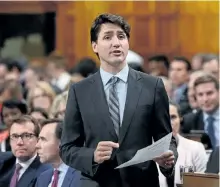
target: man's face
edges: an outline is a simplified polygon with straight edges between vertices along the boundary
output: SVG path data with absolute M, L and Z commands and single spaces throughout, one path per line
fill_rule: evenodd
M 33 157 L 36 153 L 36 146 L 38 138 L 37 137 L 34 132 L 34 124 L 31 122 L 26 122 L 22 124 L 13 123 L 10 130 L 10 143 L 12 151 L 16 158 L 17 158 L 22 161 L 26 161 Z M 22 136 L 22 138 L 20 137 L 18 136 Z
M 189 77 L 189 74 L 187 70 L 186 64 L 182 61 L 178 61 L 174 60 L 175 61 L 172 61 L 170 68 L 170 78 L 172 82 L 175 86 L 180 86 L 185 83 L 186 83 Z
M 56 138 L 55 134 L 55 130 L 57 125 L 57 123 L 52 123 L 44 126 L 41 131 L 39 136 L 39 140 L 36 146 L 38 154 L 42 163 L 52 163 L 56 161 L 58 159 L 59 155 L 59 149 L 60 141 Z
M 206 72 L 213 74 L 217 79 L 218 81 L 219 79 L 219 64 L 217 60 L 211 60 L 210 62 L 206 62 L 203 66 L 203 70 Z
M 38 78 L 34 71 L 30 69 L 27 69 L 24 74 L 25 84 L 26 88 L 29 90 L 34 88 L 38 79 Z
M 126 57 L 128 53 L 129 46 L 128 39 L 124 31 L 118 26 L 110 23 L 106 23 L 101 26 L 100 32 L 99 32 L 97 41 L 92 43 L 93 51 L 96 53 L 98 53 L 101 63 L 103 63 L 110 66 L 116 67 L 125 62 Z
M 211 83 L 207 83 L 201 84 L 195 87 L 195 94 L 198 106 L 205 112 L 208 113 L 212 113 L 219 105 L 219 92 L 216 88 L 214 83 L 210 82 Z
M 149 61 L 149 66 L 148 66 L 150 74 L 156 76 L 167 76 L 167 69 L 163 63 L 164 62 L 151 61 L 150 63 Z
M 15 118 L 17 118 L 23 114 L 21 112 L 18 108 L 14 107 L 16 108 L 11 108 L 3 107 L 2 112 L 3 121 L 5 125 L 9 128 L 12 122 Z
M 4 80 L 6 75 L 8 72 L 8 71 L 5 65 L 4 64 L 0 64 L 0 80 Z
M 55 75 L 57 70 L 55 66 L 52 62 L 48 62 L 47 68 L 46 71 L 48 76 L 53 79 L 53 78 L 57 78 L 56 77 Z
M 177 107 L 173 105 L 169 105 L 169 110 L 171 121 L 172 131 L 174 136 L 175 136 L 179 133 L 180 123 L 181 120 L 179 115 L 178 112 Z

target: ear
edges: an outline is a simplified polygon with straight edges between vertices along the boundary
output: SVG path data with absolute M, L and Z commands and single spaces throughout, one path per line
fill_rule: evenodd
M 98 52 L 97 49 L 97 43 L 96 42 L 92 42 L 92 48 L 95 54 L 96 53 Z

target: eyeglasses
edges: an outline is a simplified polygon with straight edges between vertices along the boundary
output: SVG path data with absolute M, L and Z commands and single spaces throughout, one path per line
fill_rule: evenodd
M 18 135 L 19 134 L 14 134 L 10 135 L 10 139 L 13 141 L 18 141 L 19 137 L 20 138 L 24 141 L 30 140 L 31 138 L 36 137 L 36 135 L 31 133 L 25 133 Z

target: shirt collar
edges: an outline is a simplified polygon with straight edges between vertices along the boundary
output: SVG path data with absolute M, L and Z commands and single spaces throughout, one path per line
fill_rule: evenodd
M 112 74 L 103 70 L 104 69 L 100 68 L 100 72 L 101 78 L 103 82 L 104 87 L 105 86 L 113 76 L 117 77 L 124 82 L 127 83 L 128 76 L 129 70 L 129 68 L 127 64 L 126 65 L 120 72 L 115 75 Z
M 208 117 L 211 116 L 215 119 L 217 119 L 218 121 L 219 117 L 219 108 L 211 115 L 209 114 L 204 112 L 203 115 L 204 113 L 204 121 L 207 121 Z
M 68 170 L 69 166 L 68 167 L 65 163 L 61 163 L 59 167 L 58 168 L 54 168 L 55 171 L 56 169 L 61 172 L 66 172 Z
M 36 154 L 35 156 L 24 162 L 21 162 L 20 159 L 19 161 L 17 157 L 16 160 L 16 164 L 18 164 L 18 163 L 23 167 L 21 168 L 26 170 L 29 166 L 30 166 L 37 156 Z

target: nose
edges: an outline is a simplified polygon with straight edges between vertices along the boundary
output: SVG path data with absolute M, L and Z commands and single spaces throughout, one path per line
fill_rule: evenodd
M 18 146 L 19 145 L 23 145 L 24 143 L 21 137 L 19 137 L 17 141 Z
M 37 148 L 35 149 L 39 149 L 40 147 L 40 142 L 38 141 L 35 147 Z
M 112 43 L 114 47 L 119 47 L 120 46 L 120 42 L 117 36 L 114 36 L 112 39 Z

